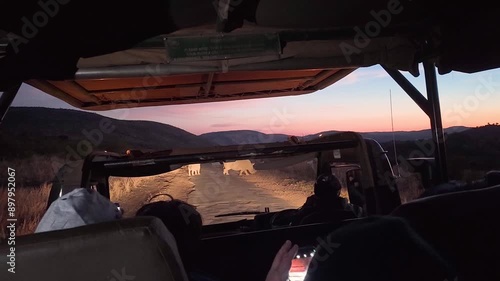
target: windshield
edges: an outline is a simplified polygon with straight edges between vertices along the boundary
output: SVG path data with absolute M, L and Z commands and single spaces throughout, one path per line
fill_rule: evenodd
M 204 225 L 235 221 L 247 218 L 250 219 L 257 214 L 268 211 L 273 212 L 288 209 L 294 209 L 303 205 L 307 197 L 312 194 L 316 173 L 317 160 L 313 158 L 288 165 L 286 157 L 272 160 L 244 160 L 187 165 L 179 169 L 166 173 L 154 176 L 136 178 L 110 177 L 111 199 L 121 205 L 125 211 L 125 216 L 133 216 L 137 210 L 145 203 L 159 200 L 170 200 L 166 193 L 174 198 L 186 201 L 195 206 L 202 216 Z

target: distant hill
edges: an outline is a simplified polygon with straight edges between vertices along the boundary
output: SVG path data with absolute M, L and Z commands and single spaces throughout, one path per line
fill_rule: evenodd
M 483 127 L 472 128 L 456 133 L 449 134 L 446 139 L 446 145 L 450 175 L 455 179 L 464 178 L 463 171 L 479 171 L 500 170 L 500 126 L 496 125 L 481 126 Z M 425 153 L 428 149 L 426 148 L 422 149 L 422 142 L 414 141 L 397 141 L 396 146 L 398 158 L 402 157 L 405 158 L 419 156 L 423 155 L 416 155 L 424 152 L 424 156 L 432 156 Z M 392 141 L 381 143 L 384 149 L 388 151 L 388 156 L 394 164 L 394 151 Z
M 203 134 L 199 136 L 218 145 L 235 145 L 242 144 L 265 143 L 287 141 L 288 136 L 284 134 L 265 134 L 257 131 L 247 130 L 237 130 L 233 131 L 223 131 Z M 430 130 L 410 131 L 398 131 L 394 133 L 395 139 L 398 141 L 412 141 L 420 139 L 427 139 L 431 138 L 431 131 Z M 366 132 L 364 133 L 360 133 L 363 137 L 374 139 L 381 143 L 391 141 L 393 140 L 393 132 Z M 316 138 L 321 134 L 326 136 L 327 135 L 338 133 L 340 131 L 325 131 L 314 134 L 307 135 L 302 138 L 305 140 L 310 140 Z M 466 127 L 459 126 L 455 127 L 451 127 L 444 130 L 449 134 L 464 131 L 470 128 Z
M 176 147 L 184 147 L 207 146 L 207 140 L 202 139 L 195 135 L 176 127 L 160 123 L 147 121 L 128 121 L 109 118 L 93 113 L 64 109 L 55 109 L 32 107 L 11 107 L 0 127 L 0 154 L 3 158 L 20 157 L 25 157 L 35 154 L 63 155 L 67 153 L 67 146 L 74 150 L 85 150 L 89 144 L 95 149 L 122 152 L 128 149 L 155 150 L 161 150 Z M 103 132 L 107 130 L 111 133 Z
M 284 134 L 267 134 L 256 131 L 248 130 L 237 130 L 233 131 L 228 131 L 216 132 L 208 133 L 200 135 L 200 137 L 210 142 L 223 146 L 228 145 L 251 144 L 261 143 L 280 142 L 287 140 L 288 136 Z
M 426 130 L 410 131 L 395 131 L 394 134 L 391 132 L 361 132 L 360 134 L 365 138 L 371 138 L 376 140 L 380 143 L 391 141 L 393 141 L 393 134 L 396 141 L 411 141 L 421 139 L 428 139 L 432 138 L 431 132 L 430 128 Z M 460 132 L 470 129 L 471 128 L 460 126 L 456 126 L 454 127 L 446 128 L 444 132 L 448 134 Z M 323 132 L 319 132 L 316 134 L 309 135 L 304 138 L 307 140 L 317 137 L 320 134 L 327 135 L 331 134 L 338 133 L 338 131 L 325 131 Z

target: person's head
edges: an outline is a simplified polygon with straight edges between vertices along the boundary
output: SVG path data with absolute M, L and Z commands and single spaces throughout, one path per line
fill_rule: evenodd
M 314 185 L 314 194 L 320 198 L 332 198 L 339 197 L 341 189 L 341 184 L 337 177 L 335 175 L 331 174 L 321 174 L 317 179 Z
M 161 219 L 176 240 L 180 255 L 186 267 L 188 268 L 192 262 L 200 240 L 202 225 L 202 219 L 200 214 L 195 207 L 183 201 L 174 199 L 170 201 L 160 201 L 147 204 L 143 206 L 136 212 L 136 216 L 153 216 Z
M 391 217 L 372 217 L 353 222 L 334 231 L 321 241 L 311 262 L 305 281 L 341 280 L 346 281 L 354 280 L 385 281 L 411 281 L 424 280 L 433 281 L 454 280 L 454 273 L 449 264 L 401 218 Z
M 492 171 L 487 172 L 485 176 L 485 179 L 488 187 L 499 185 L 500 185 L 500 171 L 496 170 L 492 170 Z

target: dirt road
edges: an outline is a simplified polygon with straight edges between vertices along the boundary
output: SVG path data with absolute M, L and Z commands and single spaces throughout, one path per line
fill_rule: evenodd
M 198 210 L 203 216 L 204 224 L 211 224 L 238 220 L 248 218 L 248 216 L 214 217 L 216 215 L 226 213 L 249 211 L 264 211 L 267 206 L 271 211 L 275 211 L 292 208 L 297 208 L 297 202 L 304 203 L 303 195 L 299 200 L 285 200 L 277 196 L 271 191 L 260 187 L 250 180 L 258 175 L 244 175 L 240 176 L 232 170 L 229 175 L 223 175 L 221 167 L 214 166 L 207 164 L 202 166 L 200 175 L 190 177 L 190 181 L 195 184 L 194 191 L 190 192 L 188 196 L 188 202 L 196 206 Z
M 264 211 L 267 206 L 272 211 L 274 211 L 300 207 L 311 192 L 304 189 L 304 183 L 292 181 L 272 171 L 258 171 L 254 174 L 240 176 L 236 171 L 230 171 L 230 175 L 223 175 L 221 166 L 214 166 L 210 164 L 202 164 L 200 175 L 189 176 L 186 168 L 179 169 L 168 173 L 149 177 L 143 177 L 132 189 L 121 196 L 120 204 L 126 211 L 126 217 L 133 216 L 139 208 L 155 195 L 163 193 L 167 193 L 178 199 L 183 200 L 197 207 L 203 218 L 204 224 L 210 224 L 234 221 L 255 216 L 255 215 L 219 217 L 214 217 L 220 214 L 250 211 Z M 158 197 L 157 200 L 168 200 L 168 197 Z
M 139 182 L 128 192 L 121 197 L 119 201 L 122 207 L 124 208 L 126 217 L 133 217 L 138 209 L 143 205 L 149 202 L 150 199 L 156 195 L 167 193 L 174 197 L 174 198 L 186 201 L 189 193 L 193 190 L 193 184 L 187 177 L 187 172 L 184 168 L 167 173 L 148 177 L 142 177 Z M 165 196 L 153 198 L 152 201 L 165 200 L 169 200 L 169 198 Z

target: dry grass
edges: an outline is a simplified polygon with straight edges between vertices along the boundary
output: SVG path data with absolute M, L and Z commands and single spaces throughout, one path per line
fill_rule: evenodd
M 110 191 L 110 196 L 114 202 L 121 201 L 125 197 L 133 190 L 139 186 L 143 181 L 147 179 L 147 177 L 109 177 Z
M 278 170 L 276 171 L 278 171 L 289 177 L 294 177 L 292 178 L 298 181 L 315 181 L 316 179 L 316 163 L 314 162 L 310 164 L 306 162 L 302 162 L 297 164 L 285 167 Z
M 28 158 L 0 161 L 0 169 L 6 171 L 8 167 L 14 168 L 16 172 L 15 205 L 16 231 L 16 235 L 26 235 L 34 232 L 46 209 L 46 206 L 52 184 L 50 183 L 54 178 L 58 170 L 62 167 L 63 161 L 56 157 L 48 156 L 34 155 Z M 0 212 L 0 237 L 3 239 L 6 235 L 7 216 L 8 214 L 7 209 L 8 191 L 6 187 L 0 187 L 0 205 L 2 209 Z
M 423 193 L 424 189 L 422 182 L 421 176 L 417 173 L 412 173 L 401 167 L 400 166 L 401 177 L 397 178 L 396 182 L 398 189 L 400 195 L 401 203 L 406 203 L 416 199 Z
M 47 182 L 51 182 L 54 178 L 57 172 L 63 166 L 63 160 L 53 156 L 48 156 L 34 155 L 28 158 L 0 161 L 0 170 L 6 171 L 8 167 L 14 168 L 16 171 L 16 183 L 20 186 L 39 186 Z
M 51 188 L 51 184 L 44 184 L 38 187 L 18 187 L 15 191 L 15 200 L 16 205 L 15 210 L 15 217 L 17 218 L 16 227 L 16 235 L 26 235 L 34 232 L 46 209 L 47 200 Z M 8 195 L 7 188 L 3 187 L 0 190 L 0 206 L 2 206 L 2 210 L 0 213 L 0 222 L 1 228 L 0 235 L 3 240 L 6 236 L 7 217 L 8 213 L 6 209 Z

